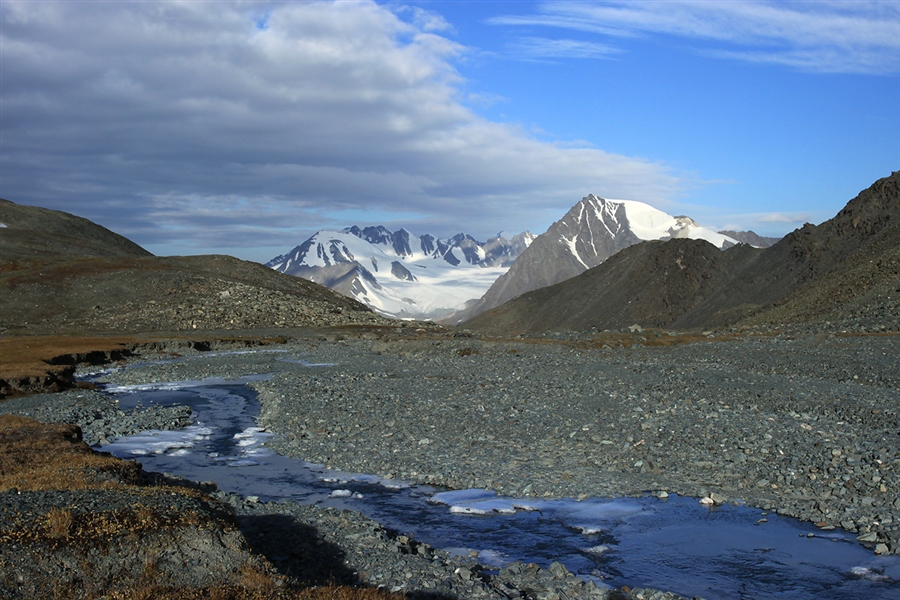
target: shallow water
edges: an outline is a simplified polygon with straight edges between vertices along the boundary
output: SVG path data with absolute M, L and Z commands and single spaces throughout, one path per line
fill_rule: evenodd
M 123 438 L 102 447 L 118 457 L 138 459 L 147 470 L 166 472 L 201 481 L 215 481 L 220 489 L 268 501 L 287 497 L 296 501 L 357 510 L 389 527 L 438 547 L 461 553 L 477 550 L 483 563 L 499 567 L 516 559 L 545 566 L 557 559 L 576 574 L 613 586 L 651 587 L 704 598 L 866 598 L 870 600 L 900 598 L 900 557 L 877 557 L 855 541 L 854 535 L 838 530 L 824 533 L 810 524 L 741 506 L 706 507 L 693 498 L 671 496 L 664 501 L 650 496 L 640 498 L 569 500 L 504 499 L 482 490 L 447 491 L 368 476 L 329 471 L 320 466 L 274 454 L 262 445 L 271 435 L 255 426 L 259 405 L 245 380 L 230 382 L 215 380 L 110 389 L 124 409 L 138 405 L 184 403 L 194 410 L 195 424 L 177 432 L 154 432 Z

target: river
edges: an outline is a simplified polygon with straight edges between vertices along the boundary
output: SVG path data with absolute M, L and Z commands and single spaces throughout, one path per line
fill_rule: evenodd
M 501 498 L 483 490 L 450 491 L 386 480 L 370 475 L 338 472 L 271 452 L 263 445 L 272 435 L 256 426 L 259 405 L 245 378 L 237 381 L 211 380 L 107 388 L 124 409 L 140 405 L 181 403 L 193 408 L 194 424 L 179 431 L 153 431 L 119 439 L 101 448 L 119 457 L 139 460 L 147 470 L 165 472 L 200 481 L 214 481 L 221 490 L 259 498 L 264 501 L 288 498 L 297 502 L 352 509 L 433 546 L 455 552 L 478 551 L 481 562 L 498 567 L 517 559 L 546 566 L 555 559 L 582 577 L 613 586 L 651 587 L 703 598 L 900 599 L 900 557 L 878 557 L 857 542 L 853 534 L 839 530 L 821 531 L 810 524 L 740 505 L 703 506 L 694 498 L 679 497 L 603 498 L 544 500 Z

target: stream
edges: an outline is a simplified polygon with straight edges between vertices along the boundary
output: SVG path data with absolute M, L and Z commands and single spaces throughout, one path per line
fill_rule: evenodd
M 503 498 L 482 490 L 448 491 L 360 474 L 331 471 L 317 465 L 273 453 L 263 445 L 273 435 L 256 426 L 259 405 L 255 393 L 247 384 L 254 376 L 232 381 L 217 379 L 143 386 L 107 387 L 123 409 L 154 404 L 185 404 L 193 410 L 194 424 L 179 431 L 153 431 L 118 439 L 101 448 L 123 459 L 138 459 L 146 470 L 164 472 L 200 481 L 214 481 L 221 490 L 268 501 L 288 498 L 296 502 L 356 510 L 388 527 L 457 554 L 477 550 L 481 563 L 497 567 L 516 560 L 539 563 L 543 568 L 556 559 L 577 575 L 610 586 L 650 587 L 703 598 L 900 599 L 900 557 L 878 557 L 858 543 L 853 534 L 840 530 L 822 531 L 807 523 L 743 506 L 705 507 L 694 498 L 680 497 L 601 498 L 548 500 Z

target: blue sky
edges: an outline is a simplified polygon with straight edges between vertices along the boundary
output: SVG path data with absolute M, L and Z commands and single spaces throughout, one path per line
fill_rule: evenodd
M 99 222 L 159 254 L 227 253 L 262 262 L 301 242 L 317 229 L 377 224 L 447 237 L 462 230 L 483 239 L 501 230 L 542 232 L 586 194 L 644 201 L 673 214 L 688 214 L 707 227 L 749 229 L 765 235 L 782 235 L 804 223 L 827 220 L 861 190 L 900 167 L 900 2 L 677 2 L 480 2 L 429 2 L 2 2 L 0 13 L 0 198 L 68 211 Z

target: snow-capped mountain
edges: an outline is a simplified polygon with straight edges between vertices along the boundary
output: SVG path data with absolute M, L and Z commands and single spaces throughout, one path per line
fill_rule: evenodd
M 526 292 L 557 283 L 575 276 L 599 264 L 620 250 L 643 241 L 679 238 L 704 239 L 723 250 L 738 243 L 735 239 L 698 225 L 693 219 L 685 216 L 673 216 L 639 201 L 603 199 L 592 194 L 581 200 L 543 234 L 536 237 L 534 241 L 505 274 L 498 278 L 479 301 L 450 318 L 449 322 L 458 323 L 504 303 Z
M 320 231 L 288 253 L 272 259 L 266 265 L 278 271 L 311 280 L 362 302 L 381 314 L 398 318 L 437 319 L 446 317 L 478 299 L 532 242 L 534 236 L 526 231 L 509 239 L 499 234 L 482 243 L 463 233 L 446 240 L 429 235 L 415 236 L 405 229 L 393 232 L 381 226 L 361 228 L 354 226 L 340 231 Z

